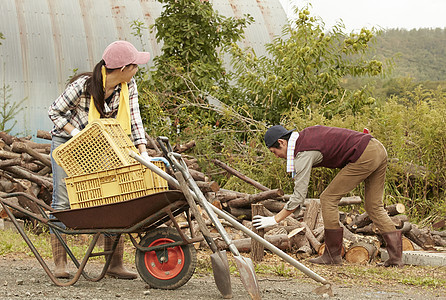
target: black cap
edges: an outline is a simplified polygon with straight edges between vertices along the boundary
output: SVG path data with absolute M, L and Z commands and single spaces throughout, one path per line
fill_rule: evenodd
M 279 125 L 275 125 L 271 127 L 270 127 L 265 134 L 264 139 L 266 146 L 269 148 L 279 139 L 284 136 L 294 131 L 295 129 L 290 130 L 286 130 L 283 126 Z

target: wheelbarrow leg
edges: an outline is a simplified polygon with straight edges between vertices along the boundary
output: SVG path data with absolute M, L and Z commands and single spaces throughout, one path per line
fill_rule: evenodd
M 81 264 L 80 265 L 77 272 L 74 276 L 72 280 L 66 282 L 62 282 L 57 279 L 51 271 L 32 242 L 27 235 L 24 230 L 20 225 L 15 217 L 5 203 L 0 199 L 0 204 L 2 205 L 8 216 L 15 226 L 17 230 L 29 247 L 44 270 L 50 278 L 53 283 L 58 286 L 70 286 L 76 283 L 80 277 L 90 256 L 94 248 L 99 237 L 100 233 L 96 233 L 93 238 Z M 104 276 L 102 273 L 100 279 Z M 105 274 L 105 271 L 102 272 Z

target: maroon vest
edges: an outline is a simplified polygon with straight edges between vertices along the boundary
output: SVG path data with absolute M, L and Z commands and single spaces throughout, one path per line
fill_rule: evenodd
M 296 156 L 298 152 L 316 150 L 321 152 L 323 156 L 322 162 L 315 167 L 341 168 L 351 162 L 355 162 L 361 155 L 372 137 L 372 135 L 343 128 L 329 127 L 317 125 L 306 128 L 299 133 L 294 152 Z

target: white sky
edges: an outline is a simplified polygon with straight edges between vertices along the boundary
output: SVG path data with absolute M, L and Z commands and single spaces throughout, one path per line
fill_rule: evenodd
M 280 0 L 288 15 L 288 17 L 292 17 L 293 5 L 301 8 L 310 3 L 309 9 L 312 16 L 318 16 L 324 21 L 326 30 L 330 28 L 342 19 L 346 28 L 346 32 L 355 31 L 364 27 L 369 29 L 373 27 L 382 29 L 393 28 L 404 28 L 409 30 L 416 28 L 446 28 L 446 0 Z

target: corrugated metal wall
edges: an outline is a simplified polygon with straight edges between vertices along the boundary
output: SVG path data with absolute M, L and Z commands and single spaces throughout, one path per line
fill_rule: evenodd
M 144 47 L 133 34 L 129 24 L 135 20 L 142 20 L 148 25 L 152 24 L 162 11 L 162 4 L 154 0 L 1 0 L 0 32 L 5 36 L 0 49 L 1 86 L 10 85 L 12 97 L 8 101 L 18 101 L 25 99 L 20 112 L 16 117 L 17 124 L 11 134 L 30 135 L 36 140 L 35 136 L 38 129 L 49 131 L 53 126 L 47 115 L 47 108 L 63 90 L 67 80 L 73 74 L 73 70 L 90 71 L 101 58 L 102 52 L 108 44 L 118 39 L 131 41 L 139 49 L 151 52 L 153 58 L 161 52 L 153 34 L 148 31 L 144 32 Z M 241 43 L 246 46 L 252 46 L 258 55 L 265 53 L 264 45 L 280 32 L 282 27 L 286 22 L 286 15 L 279 0 L 213 0 L 214 10 L 225 16 L 240 17 L 247 13 L 254 17 L 255 23 L 246 29 L 246 39 Z

